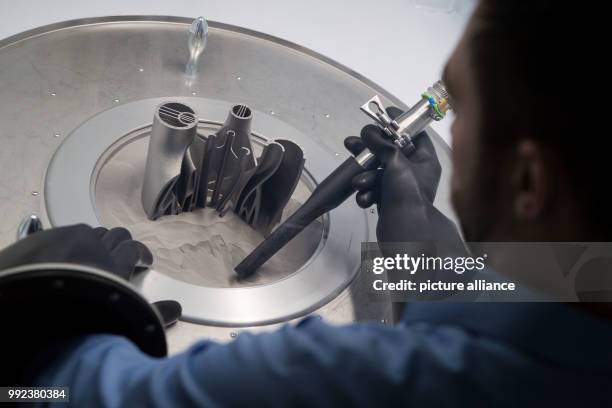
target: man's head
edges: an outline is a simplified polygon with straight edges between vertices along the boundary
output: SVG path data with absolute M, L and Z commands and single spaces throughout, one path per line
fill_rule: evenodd
M 599 141 L 605 135 L 593 133 L 591 123 L 597 119 L 600 92 L 596 85 L 599 80 L 584 52 L 589 25 L 578 16 L 575 4 L 570 6 L 558 1 L 481 0 L 445 70 L 444 79 L 452 97 L 456 116 L 452 126 L 454 171 L 453 180 L 453 201 L 468 241 L 604 240 L 612 219 L 599 192 L 605 190 L 605 183 L 600 183 L 609 153 Z

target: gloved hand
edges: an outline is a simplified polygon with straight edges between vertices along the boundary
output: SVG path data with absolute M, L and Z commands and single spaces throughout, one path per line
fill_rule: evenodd
M 116 275 L 126 280 L 130 280 L 135 273 L 150 267 L 153 261 L 153 256 L 149 249 L 139 241 L 133 240 L 129 231 L 124 228 L 114 228 L 109 230 L 102 227 L 92 228 L 84 224 L 79 224 L 71 226 L 60 227 L 34 233 L 6 248 L 0 252 L 0 271 L 22 265 L 40 263 L 69 263 L 94 267 Z M 181 305 L 174 301 L 161 301 L 153 304 L 161 314 L 166 326 L 176 322 L 181 314 Z
M 114 228 L 110 230 L 102 227 L 92 228 L 83 224 L 62 227 L 36 232 L 6 248 L 0 254 L 0 270 L 25 264 L 58 262 L 85 265 L 101 269 L 123 278 L 129 280 L 137 269 L 143 269 L 149 267 L 153 261 L 152 253 L 145 245 L 132 239 L 130 232 L 124 228 Z
M 434 201 L 441 174 L 441 168 L 432 142 L 426 133 L 422 133 L 414 138 L 415 151 L 406 156 L 377 125 L 366 125 L 361 132 L 361 137 L 351 136 L 345 139 L 345 146 L 352 154 L 357 155 L 366 147 L 376 155 L 381 164 L 378 169 L 366 171 L 354 177 L 353 185 L 357 190 L 356 200 L 359 206 L 366 208 L 376 203 L 378 210 L 377 237 L 380 242 L 399 242 L 436 241 L 442 237 L 458 239 L 459 235 L 454 223 L 447 218 L 432 205 Z M 391 106 L 386 110 L 391 118 L 397 117 L 403 111 Z

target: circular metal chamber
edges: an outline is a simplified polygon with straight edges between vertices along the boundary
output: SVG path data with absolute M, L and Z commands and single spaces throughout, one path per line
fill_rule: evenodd
M 121 16 L 69 21 L 35 29 L 0 41 L 0 209 L 0 245 L 12 243 L 18 223 L 26 214 L 37 213 L 46 226 L 85 221 L 94 225 L 111 222 L 97 193 L 95 181 L 103 182 L 104 163 L 110 164 L 118 142 L 144 143 L 154 109 L 159 103 L 170 100 L 192 106 L 204 120 L 199 127 L 214 126 L 225 118 L 230 107 L 239 102 L 252 108 L 254 132 L 270 138 L 292 138 L 304 146 L 307 168 L 313 180 L 318 182 L 347 157 L 342 142 L 345 136 L 357 134 L 370 121 L 358 108 L 375 93 L 386 103 L 406 110 L 407 106 L 374 83 L 332 60 L 284 40 L 233 26 L 209 21 L 208 45 L 198 60 L 197 75 L 184 75 L 189 56 L 187 39 L 191 18 L 148 16 Z M 360 209 L 350 200 L 329 215 L 327 237 L 320 240 L 314 254 L 294 273 L 247 287 L 201 286 L 176 279 L 155 270 L 142 277 L 140 288 L 152 300 L 175 298 L 182 302 L 188 319 L 214 325 L 247 326 L 285 320 L 314 311 L 332 322 L 345 323 L 361 319 L 390 319 L 390 305 L 369 302 L 357 273 L 360 241 L 374 240 L 375 213 Z M 230 339 L 234 329 L 181 323 L 169 333 L 171 350 L 177 350 L 199 335 Z M 447 145 L 430 130 L 442 167 L 442 177 L 435 205 L 452 218 L 449 201 L 450 158 Z M 316 279 L 308 273 L 319 270 Z M 328 261 L 314 268 L 323 258 Z
M 64 225 L 83 222 L 93 225 L 100 225 L 100 217 L 95 205 L 114 198 L 113 204 L 127 203 L 118 212 L 121 218 L 111 223 L 131 228 L 135 238 L 152 245 L 154 256 L 162 259 L 173 274 L 159 272 L 160 265 L 154 263 L 153 268 L 141 275 L 136 283 L 147 297 L 154 301 L 169 298 L 179 301 L 183 307 L 183 318 L 198 323 L 224 325 L 248 325 L 277 322 L 307 313 L 328 302 L 345 288 L 357 274 L 360 258 L 360 243 L 369 238 L 366 214 L 349 200 L 326 216 L 324 235 L 315 223 L 307 232 L 264 268 L 262 280 L 244 283 L 233 280 L 233 266 L 251 251 L 259 240 L 250 243 L 244 239 L 250 227 L 246 225 L 229 236 L 231 228 L 220 228 L 221 223 L 210 209 L 174 216 L 167 216 L 164 220 L 148 221 L 139 201 L 138 181 L 143 179 L 146 150 L 143 144 L 137 149 L 140 155 L 128 158 L 134 166 L 115 171 L 102 189 L 104 198 L 94 198 L 100 195 L 100 175 L 120 152 L 133 144 L 134 129 L 143 129 L 156 109 L 163 101 L 158 98 L 150 98 L 124 104 L 105 111 L 89 119 L 71 133 L 55 153 L 47 172 L 45 193 L 48 215 L 53 225 Z M 306 160 L 306 184 L 322 179 L 332 171 L 337 164 L 333 157 L 310 138 L 275 117 L 256 111 L 253 115 L 253 133 L 292 140 L 304 149 Z M 223 118 L 231 107 L 229 103 L 194 97 L 173 98 L 193 109 L 219 119 Z M 214 268 L 215 258 L 225 254 L 230 243 L 240 250 L 239 243 L 247 247 L 228 262 L 222 262 L 220 268 Z M 186 257 L 200 256 L 189 268 L 182 268 Z M 215 238 L 228 240 L 223 247 L 212 248 Z M 119 189 L 131 193 L 129 197 L 113 196 Z M 200 276 L 200 284 L 186 278 L 188 274 Z M 160 237 L 165 235 L 169 238 L 160 244 Z M 241 222 L 237 220 L 232 225 L 239 228 Z M 172 258 L 178 259 L 179 265 L 173 265 Z M 204 239 L 208 233 L 214 239 Z M 214 221 L 206 223 L 212 216 Z

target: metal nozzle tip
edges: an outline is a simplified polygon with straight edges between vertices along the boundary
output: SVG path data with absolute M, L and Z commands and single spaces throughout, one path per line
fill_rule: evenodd
M 204 18 L 200 16 L 193 21 L 189 29 L 191 42 L 198 40 L 203 40 L 205 41 L 208 36 L 208 26 L 207 22 Z
M 205 49 L 207 44 L 208 32 L 208 25 L 206 21 L 203 17 L 197 17 L 192 23 L 189 29 L 189 38 L 188 42 L 189 48 L 189 60 L 187 64 L 187 74 L 190 76 L 194 76 L 197 70 L 196 67 L 198 59 Z

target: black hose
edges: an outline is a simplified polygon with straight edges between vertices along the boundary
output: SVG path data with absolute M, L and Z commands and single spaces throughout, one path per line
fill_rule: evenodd
M 316 219 L 327 212 L 337 207 L 355 192 L 351 182 L 354 177 L 367 169 L 358 164 L 354 157 L 349 157 L 335 170 L 317 186 L 307 201 L 283 223 L 276 228 L 263 242 L 235 267 L 235 272 L 242 278 L 247 277 L 253 273 L 306 227 Z M 368 168 L 374 167 L 378 164 L 374 159 Z

